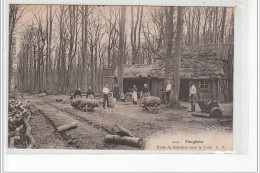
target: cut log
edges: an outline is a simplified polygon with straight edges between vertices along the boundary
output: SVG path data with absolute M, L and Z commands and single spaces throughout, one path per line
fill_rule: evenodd
M 43 97 L 47 95 L 46 93 L 41 93 L 36 95 L 39 97 Z
M 19 140 L 20 138 L 20 136 L 13 136 L 15 137 L 11 137 L 10 140 L 10 148 L 14 148 L 14 144 L 15 140 Z
M 14 107 L 18 109 L 20 108 L 21 105 L 22 107 L 23 102 L 21 101 L 19 101 Z
M 222 115 L 222 111 L 217 107 L 215 107 L 211 109 L 210 112 L 210 117 L 213 117 L 211 118 L 216 117 L 221 117 Z
M 119 125 L 114 125 L 112 128 L 112 133 L 117 134 L 123 136 L 127 136 L 134 137 L 134 136 L 130 131 L 123 127 Z
M 30 142 L 28 146 L 26 147 L 31 149 L 35 147 L 33 146 L 36 146 L 36 141 L 32 135 L 31 134 L 31 127 L 29 123 L 29 120 L 31 116 L 31 114 L 29 111 L 28 116 L 24 121 L 26 128 L 26 135 L 28 138 Z
M 26 114 L 28 110 L 26 109 L 24 109 L 23 112 L 20 113 L 15 116 L 18 118 Z
M 22 125 L 16 128 L 16 133 L 19 134 L 20 130 L 25 126 Z
M 74 122 L 73 123 L 66 125 L 65 125 L 58 127 L 58 132 L 62 132 L 73 128 L 77 128 L 78 127 L 78 123 Z
M 210 116 L 210 114 L 201 112 L 196 112 L 192 113 L 192 116 L 199 117 L 209 118 Z
M 115 135 L 111 135 L 109 134 L 105 136 L 105 142 L 110 143 L 120 144 L 132 146 L 136 147 L 141 148 L 141 144 L 142 140 L 140 138 L 132 137 L 125 136 Z

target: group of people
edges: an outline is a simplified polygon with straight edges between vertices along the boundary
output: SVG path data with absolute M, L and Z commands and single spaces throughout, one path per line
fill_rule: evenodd
M 195 110 L 195 99 L 197 92 L 195 85 L 192 82 L 189 93 L 189 97 L 191 102 L 191 111 L 194 112 Z M 106 84 L 102 91 L 103 93 L 103 108 L 107 107 L 105 106 L 109 107 L 110 103 L 109 102 L 109 98 L 111 93 L 108 87 L 108 84 Z M 150 94 L 149 89 L 147 84 L 145 82 L 144 86 L 141 91 L 140 97 L 141 99 L 141 104 L 143 98 L 149 96 Z M 132 93 L 132 100 L 134 105 L 137 105 L 138 96 L 137 92 L 138 93 L 136 85 L 133 85 L 133 88 L 131 89 Z M 171 86 L 170 82 L 169 80 L 164 91 L 165 92 L 167 104 L 170 102 Z M 122 97 L 119 92 L 120 92 L 119 86 L 116 84 L 115 83 L 113 94 L 117 101 Z M 90 86 L 86 94 L 86 98 L 95 98 L 95 94 L 93 90 L 92 90 Z M 74 98 L 81 97 L 81 93 L 82 95 L 80 88 L 78 88 L 78 89 L 74 91 Z
M 131 89 L 132 93 L 132 100 L 134 105 L 137 105 L 138 95 L 138 93 L 136 85 L 133 85 L 133 88 Z M 141 99 L 150 95 L 149 89 L 147 84 L 145 82 L 144 86 L 141 91 L 140 96 Z M 141 101 L 142 103 L 142 100 Z
M 103 106 L 104 108 L 107 104 L 107 107 L 109 107 L 109 99 L 110 89 L 109 91 L 108 86 L 107 83 L 103 89 Z M 89 98 L 94 99 L 95 97 L 95 92 L 91 89 L 93 88 L 89 87 L 86 94 L 86 98 Z M 81 97 L 82 95 L 81 89 L 79 87 L 78 89 L 74 91 L 73 97 L 76 98 Z
M 89 87 L 87 93 L 86 94 L 86 98 L 95 98 L 95 94 L 92 90 L 91 87 Z M 73 97 L 76 98 L 83 96 L 82 95 L 81 89 L 79 87 L 78 89 L 74 91 Z

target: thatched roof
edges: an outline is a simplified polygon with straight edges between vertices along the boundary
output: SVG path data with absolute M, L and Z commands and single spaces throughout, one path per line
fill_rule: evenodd
M 222 78 L 224 74 L 223 64 L 223 60 L 216 57 L 217 53 L 216 50 L 212 49 L 212 51 L 207 50 L 185 49 L 186 50 L 182 50 L 181 64 L 180 73 L 180 77 L 182 78 L 193 79 L 201 79 L 218 78 Z M 126 78 L 149 77 L 163 79 L 165 74 L 164 64 L 163 61 L 154 64 L 146 65 L 142 64 L 130 65 L 125 65 L 123 70 L 124 72 L 123 77 Z M 115 77 L 117 77 L 118 73 L 116 68 L 115 73 Z M 171 71 L 170 76 L 173 75 Z M 169 68 L 172 70 L 172 66 Z

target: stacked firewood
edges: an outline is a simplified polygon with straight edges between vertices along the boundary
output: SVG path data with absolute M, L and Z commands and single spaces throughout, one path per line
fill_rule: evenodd
M 30 105 L 29 101 L 28 100 L 24 100 L 10 99 L 8 105 L 9 103 L 8 111 L 9 109 L 8 116 L 8 134 L 9 148 L 34 148 L 36 144 L 34 138 L 31 134 L 31 127 L 29 123 L 29 120 L 31 116 Z

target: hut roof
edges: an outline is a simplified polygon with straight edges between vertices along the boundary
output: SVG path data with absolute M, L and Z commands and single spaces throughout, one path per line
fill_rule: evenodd
M 215 46 L 212 48 L 208 48 L 204 50 L 200 49 L 191 49 L 183 48 L 181 58 L 180 77 L 182 78 L 193 79 L 201 79 L 218 78 L 222 78 L 224 75 L 223 58 L 218 57 L 218 51 Z M 163 79 L 165 74 L 165 67 L 164 69 L 165 64 L 163 60 L 154 64 L 144 65 L 146 64 L 125 65 L 123 69 L 124 73 L 122 77 L 127 78 L 148 77 L 151 77 Z M 171 77 L 173 68 L 171 63 L 170 68 L 170 75 Z M 117 77 L 118 73 L 116 68 L 115 73 L 115 77 Z M 219 49 L 222 50 L 224 49 Z

